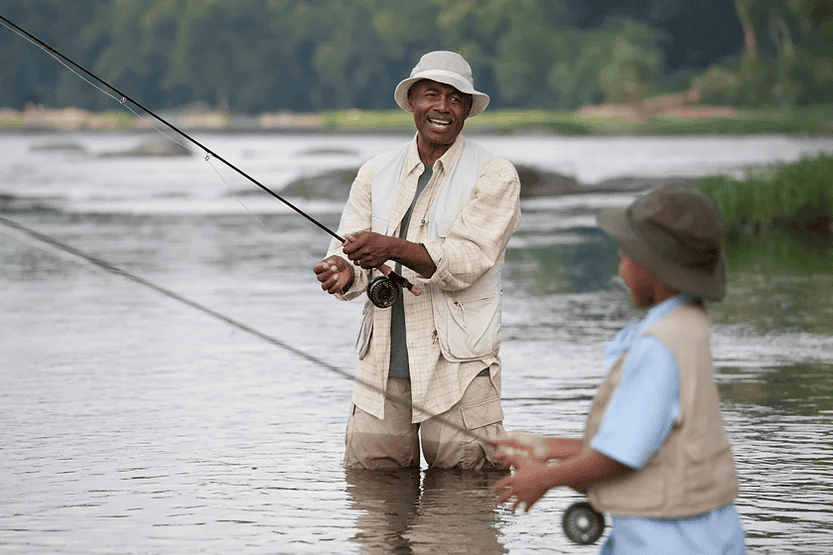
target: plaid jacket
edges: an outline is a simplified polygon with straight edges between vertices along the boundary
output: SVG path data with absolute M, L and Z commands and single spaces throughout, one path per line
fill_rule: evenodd
M 461 399 L 469 383 L 484 368 L 490 368 L 491 379 L 500 392 L 500 362 L 497 354 L 478 360 L 452 362 L 443 357 L 437 337 L 432 300 L 433 288 L 457 291 L 465 289 L 500 261 L 510 237 L 520 223 L 519 184 L 515 168 L 507 161 L 492 155 L 480 169 L 472 196 L 443 242 L 430 241 L 427 222 L 434 198 L 463 151 L 465 140 L 462 134 L 443 156 L 435 162 L 433 175 L 414 207 L 406 239 L 424 245 L 437 269 L 429 280 L 403 266 L 404 277 L 425 289 L 420 297 L 404 292 L 405 323 L 408 344 L 414 423 L 446 411 Z M 357 372 L 358 381 L 353 400 L 358 407 L 379 418 L 384 418 L 384 393 L 389 369 L 391 311 L 370 306 L 365 309 L 372 324 L 372 335 L 367 349 L 359 358 Z M 375 158 L 361 167 L 351 189 L 338 232 L 339 236 L 371 229 L 373 165 Z M 424 168 L 413 139 L 403 167 L 392 212 L 403 215 L 412 202 L 418 179 Z M 356 271 L 351 289 L 338 297 L 349 301 L 364 293 L 372 274 L 355 267 Z M 333 239 L 328 254 L 343 255 L 340 242 Z M 392 236 L 399 233 L 398 226 L 388 231 Z

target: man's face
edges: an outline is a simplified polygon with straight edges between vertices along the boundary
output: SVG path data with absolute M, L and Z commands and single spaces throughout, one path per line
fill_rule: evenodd
M 418 82 L 410 89 L 408 99 L 409 105 L 413 113 L 418 134 L 429 146 L 449 146 L 454 142 L 462 130 L 472 105 L 472 96 L 461 92 L 452 86 L 426 79 Z
M 655 282 L 654 278 L 638 264 L 620 250 L 620 262 L 618 270 L 618 274 L 624 281 L 627 287 L 629 295 L 632 301 L 637 308 L 646 308 L 655 305 L 655 291 L 653 286 Z

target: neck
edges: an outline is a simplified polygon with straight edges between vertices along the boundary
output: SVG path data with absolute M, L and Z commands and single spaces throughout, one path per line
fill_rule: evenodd
M 662 284 L 658 284 L 658 286 L 654 290 L 654 306 L 661 303 L 670 298 L 678 294 L 679 292 L 678 290 L 670 288 Z
M 417 145 L 420 158 L 423 163 L 427 166 L 431 166 L 450 149 L 453 143 L 446 145 L 428 143 L 421 138 L 423 137 L 417 137 Z

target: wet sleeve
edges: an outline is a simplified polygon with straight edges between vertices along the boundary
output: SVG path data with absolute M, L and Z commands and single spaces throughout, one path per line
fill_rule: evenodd
M 612 396 L 605 416 L 598 432 L 591 442 L 592 448 L 632 468 L 641 468 L 664 442 L 679 414 L 679 380 L 677 363 L 670 351 L 657 339 L 651 336 L 642 336 L 634 342 L 625 359 L 621 381 Z

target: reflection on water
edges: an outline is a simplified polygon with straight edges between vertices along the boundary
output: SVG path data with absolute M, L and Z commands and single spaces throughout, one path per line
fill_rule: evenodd
M 48 197 L 59 190 L 67 210 L 11 210 L 5 216 L 248 325 L 326 363 L 316 363 L 138 285 L 4 228 L 0 235 L 0 550 L 17 553 L 377 553 L 598 553 L 599 546 L 572 546 L 560 530 L 561 513 L 578 497 L 568 489 L 549 492 L 527 515 L 496 506 L 490 488 L 497 474 L 443 471 L 344 471 L 341 466 L 352 383 L 326 368 L 328 364 L 352 373 L 361 303 L 337 303 L 320 291 L 310 271 L 330 239 L 296 215 L 278 211 L 259 212 L 257 222 L 242 208 L 165 210 L 130 213 L 131 183 L 118 181 L 119 165 L 110 160 L 106 177 L 95 162 L 47 164 L 30 158 L 8 137 L 4 141 L 22 161 L 0 160 L 5 184 Z M 713 347 L 726 424 L 735 452 L 742 487 L 737 502 L 752 554 L 824 554 L 833 552 L 833 425 L 833 275 L 823 255 L 794 269 L 741 253 L 731 258 L 727 300 L 710 306 L 714 327 Z M 506 429 L 578 437 L 600 379 L 603 346 L 629 318 L 640 315 L 612 279 L 617 265 L 616 247 L 594 227 L 594 217 L 601 207 L 628 204 L 628 195 L 525 201 L 522 224 L 507 250 L 503 305 L 503 400 Z M 315 216 L 332 228 L 338 224 L 338 206 L 317 206 Z M 174 173 L 180 191 L 191 191 L 190 172 Z M 117 215 L 104 210 L 110 190 L 119 208 Z M 140 186 L 158 176 L 131 173 Z M 271 157 L 261 153 L 255 160 L 265 168 Z M 72 209 L 96 205 L 95 214 Z M 200 199 L 178 198 L 175 207 Z M 263 150 L 253 138 L 245 144 Z
M 490 489 L 504 474 L 499 472 L 403 469 L 399 470 L 345 470 L 345 476 L 351 509 L 357 511 L 356 534 L 350 539 L 361 547 L 361 553 L 384 555 L 388 554 L 433 553 L 439 554 L 468 553 L 496 554 L 509 552 L 501 542 L 496 525 L 498 521 L 496 497 Z

